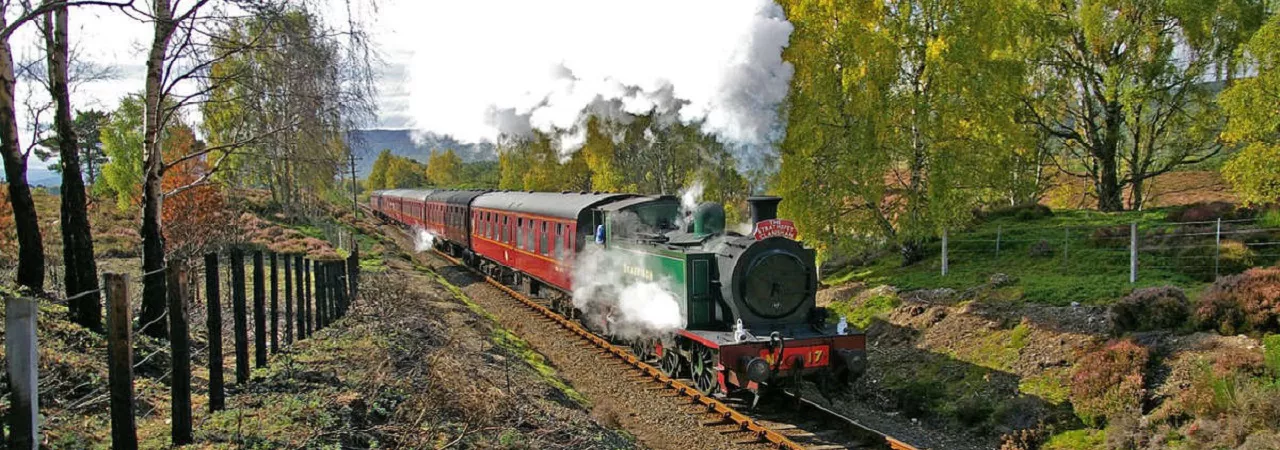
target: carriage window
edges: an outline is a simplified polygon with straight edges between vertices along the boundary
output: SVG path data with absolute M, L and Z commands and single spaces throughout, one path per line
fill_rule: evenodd
M 524 238 L 524 222 L 523 218 L 517 218 L 516 227 L 516 248 L 523 248 Z
M 502 225 L 500 229 L 501 234 L 500 239 L 501 242 L 507 242 L 507 228 L 508 218 L 504 215 L 502 218 Z
M 534 239 L 534 225 L 531 219 L 527 224 L 525 231 L 525 239 L 526 237 L 525 249 L 530 252 L 534 251 L 535 242 Z
M 564 240 L 565 242 L 564 229 L 563 224 L 556 223 L 556 237 L 555 258 L 558 260 L 562 260 L 564 257 Z
M 539 250 L 541 254 L 546 255 L 550 255 L 550 248 L 548 244 L 549 240 L 548 231 L 548 223 L 545 221 L 541 221 L 541 234 L 539 244 Z

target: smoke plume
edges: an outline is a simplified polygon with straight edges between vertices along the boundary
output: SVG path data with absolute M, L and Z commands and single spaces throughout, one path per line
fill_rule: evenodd
M 576 151 L 585 140 L 585 117 L 592 115 L 622 122 L 635 115 L 654 114 L 661 121 L 691 123 L 737 149 L 767 149 L 783 132 L 777 109 L 787 94 L 794 67 L 780 57 L 794 28 L 774 0 L 654 0 L 642 3 L 584 0 L 520 1 L 478 0 L 411 2 L 390 9 L 388 16 L 396 33 L 422 45 L 413 47 L 408 62 L 408 109 L 417 129 L 451 135 L 463 141 L 493 141 L 498 135 L 527 136 L 535 129 L 555 136 L 564 156 Z
M 606 250 L 594 245 L 589 245 L 577 257 L 572 274 L 574 288 L 573 295 L 574 306 L 586 313 L 585 321 L 598 329 L 606 329 L 609 334 L 622 338 L 657 337 L 682 329 L 685 325 L 680 303 L 676 300 L 676 296 L 667 289 L 665 281 L 660 274 L 653 274 L 656 279 L 627 273 L 644 267 L 640 256 L 616 250 Z
M 433 248 L 436 237 L 431 233 L 420 227 L 414 227 L 414 238 L 415 252 L 421 253 L 422 252 L 427 251 Z

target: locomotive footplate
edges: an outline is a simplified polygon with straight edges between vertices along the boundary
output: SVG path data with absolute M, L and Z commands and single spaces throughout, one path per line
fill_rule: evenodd
M 769 336 L 757 336 L 745 333 L 693 330 L 681 330 L 680 335 L 705 347 L 718 350 L 720 368 L 722 372 L 722 389 L 728 390 L 730 385 L 755 391 L 762 384 L 823 373 L 834 373 L 849 379 L 856 378 L 866 371 L 865 334 L 825 334 L 813 332 L 809 329 L 793 333 L 773 333 Z

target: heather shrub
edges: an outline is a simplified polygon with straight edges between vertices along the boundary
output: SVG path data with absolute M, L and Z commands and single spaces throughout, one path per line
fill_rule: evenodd
M 1195 312 L 1196 319 L 1203 328 L 1216 330 L 1223 334 L 1274 332 L 1280 331 L 1280 268 L 1254 268 L 1240 274 L 1219 278 L 1202 296 Z
M 1144 369 L 1149 359 L 1148 349 L 1128 340 L 1112 342 L 1101 348 L 1087 353 L 1077 361 L 1072 373 L 1070 400 L 1078 417 L 1089 426 L 1101 427 L 1108 419 L 1139 412 L 1141 401 L 1144 395 Z
M 993 209 L 982 214 L 983 218 L 987 219 L 1006 218 L 1012 218 L 1017 221 L 1030 221 L 1054 216 L 1051 208 L 1045 205 L 1037 203 L 1031 203 L 1012 206 L 1002 207 Z
M 1118 333 L 1176 328 L 1184 324 L 1190 315 L 1190 304 L 1183 291 L 1175 287 L 1166 286 L 1138 289 L 1110 307 L 1109 313 L 1114 331 Z
M 1119 226 L 1107 226 L 1096 228 L 1091 234 L 1089 240 L 1090 244 L 1094 247 L 1103 248 L 1129 248 L 1132 239 L 1130 226 L 1121 225 Z
M 1053 255 L 1053 246 L 1046 240 L 1042 239 L 1033 244 L 1029 249 L 1029 255 L 1033 257 L 1048 257 Z
M 1230 219 L 1237 217 L 1237 210 L 1236 205 L 1226 202 L 1217 201 L 1206 203 L 1198 203 L 1184 206 L 1172 209 L 1167 215 L 1166 220 L 1173 222 L 1205 222 L 1215 220 L 1219 218 Z

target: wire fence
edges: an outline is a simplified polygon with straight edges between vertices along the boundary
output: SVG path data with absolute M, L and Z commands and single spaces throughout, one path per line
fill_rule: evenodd
M 1218 276 L 1238 273 L 1250 267 L 1275 264 L 1280 258 L 1280 227 L 1254 219 L 1220 219 L 1209 221 L 1173 223 L 1140 223 L 1086 224 L 1051 227 L 997 227 L 994 231 L 968 232 L 944 231 L 939 254 L 941 275 L 946 276 L 957 270 L 984 269 L 1048 269 L 1063 275 L 1113 275 L 1127 278 L 1132 284 L 1148 276 L 1176 275 L 1209 282 Z

